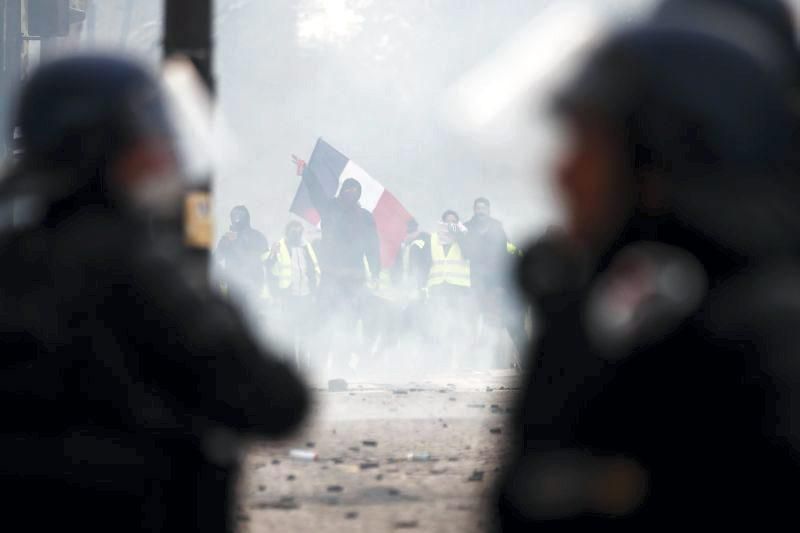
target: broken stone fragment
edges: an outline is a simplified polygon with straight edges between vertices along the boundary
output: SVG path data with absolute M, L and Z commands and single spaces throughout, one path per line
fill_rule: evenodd
M 290 510 L 299 508 L 299 505 L 293 497 L 289 496 L 284 496 L 279 500 L 275 502 L 260 502 L 250 507 L 252 508 L 261 510 L 268 509 L 273 509 Z
M 482 481 L 484 476 L 484 472 L 483 471 L 475 470 L 472 474 L 468 479 L 468 481 L 473 482 Z

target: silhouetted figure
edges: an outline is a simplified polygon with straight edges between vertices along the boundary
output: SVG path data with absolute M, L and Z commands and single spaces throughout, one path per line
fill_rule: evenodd
M 471 266 L 472 289 L 478 312 L 484 326 L 492 326 L 507 330 L 518 352 L 522 354 L 527 346 L 528 338 L 525 329 L 525 310 L 518 307 L 508 294 L 510 269 L 508 265 L 514 261 L 509 251 L 510 243 L 501 222 L 491 216 L 491 204 L 487 198 L 477 198 L 473 205 L 473 217 L 464 224 L 468 230 L 464 243 Z M 496 354 L 495 358 L 502 359 L 501 354 Z
M 352 351 L 360 351 L 362 356 L 378 333 L 368 326 L 364 327 L 364 343 L 355 342 L 358 322 L 368 316 L 371 298 L 367 290 L 367 282 L 378 283 L 381 268 L 380 259 L 380 243 L 372 213 L 360 206 L 361 184 L 353 178 L 345 179 L 337 196 L 331 199 L 327 196 L 310 169 L 306 167 L 303 176 L 303 182 L 307 187 L 311 201 L 321 217 L 322 235 L 319 248 L 319 258 L 322 274 L 319 293 L 319 323 L 325 330 L 324 337 L 331 339 L 327 344 L 332 352 L 334 372 L 348 372 L 347 363 Z
M 646 28 L 620 33 L 603 44 L 574 81 L 559 96 L 557 109 L 569 128 L 572 142 L 559 168 L 558 181 L 569 214 L 564 234 L 555 233 L 527 253 L 520 272 L 523 287 L 540 311 L 544 336 L 536 348 L 517 419 L 516 454 L 500 490 L 500 522 L 502 531 L 540 531 L 573 527 L 647 530 L 699 523 L 722 527 L 755 525 L 766 519 L 787 522 L 794 517 L 800 477 L 795 397 L 800 389 L 800 297 L 800 267 L 793 256 L 800 223 L 796 211 L 797 186 L 787 160 L 795 125 L 779 85 L 751 57 L 725 42 L 699 33 L 661 28 Z
M 233 208 L 230 215 L 231 222 L 229 231 L 221 238 L 216 251 L 216 256 L 223 269 L 225 279 L 234 284 L 234 290 L 240 292 L 240 296 L 252 301 L 258 297 L 267 285 L 268 281 L 264 263 L 270 251 L 267 239 L 262 233 L 251 226 L 250 214 L 246 206 L 240 205 Z
M 0 239 L 2 286 L 0 293 L 0 401 L 4 407 L 0 434 L 0 470 L 4 487 L 3 528 L 9 531 L 228 531 L 240 438 L 277 435 L 297 426 L 307 408 L 308 394 L 293 373 L 258 347 L 237 311 L 208 291 L 190 288 L 179 264 L 159 252 L 149 231 L 151 217 L 181 206 L 181 192 L 172 136 L 157 83 L 142 68 L 122 60 L 102 57 L 78 57 L 54 62 L 38 70 L 24 87 L 16 116 L 24 138 L 24 155 L 13 173 L 21 188 L 5 190 L 8 196 L 23 191 L 39 206 L 26 225 L 16 225 Z

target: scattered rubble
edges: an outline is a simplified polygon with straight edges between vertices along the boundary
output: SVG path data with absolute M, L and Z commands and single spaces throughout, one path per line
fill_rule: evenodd
M 260 502 L 251 506 L 252 509 L 264 510 L 265 509 L 272 509 L 289 510 L 298 509 L 300 506 L 293 496 L 283 496 L 279 500 L 270 502 Z

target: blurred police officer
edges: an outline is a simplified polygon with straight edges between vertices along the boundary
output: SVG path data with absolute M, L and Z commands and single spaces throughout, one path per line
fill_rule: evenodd
M 75 57 L 41 67 L 24 87 L 16 114 L 25 152 L 13 174 L 18 186 L 5 189 L 8 196 L 24 191 L 37 207 L 24 225 L 16 225 L 0 241 L 0 340 L 2 344 L 0 460 L 4 491 L 3 527 L 8 530 L 147 531 L 226 531 L 240 435 L 275 435 L 296 426 L 304 412 L 308 395 L 294 374 L 259 349 L 237 312 L 210 293 L 189 289 L 179 265 L 159 254 L 148 232 L 147 218 L 180 204 L 180 185 L 172 135 L 157 83 L 142 68 L 122 60 L 103 57 Z
M 517 457 L 500 490 L 500 525 L 505 532 L 580 526 L 646 529 L 700 522 L 727 526 L 793 518 L 800 480 L 792 399 L 799 389 L 800 270 L 793 256 L 800 223 L 796 214 L 797 186 L 787 162 L 795 126 L 779 83 L 758 62 L 724 41 L 694 32 L 651 28 L 625 31 L 600 47 L 574 82 L 561 93 L 557 107 L 571 134 L 571 144 L 557 173 L 568 214 L 565 234 L 556 233 L 526 254 L 521 273 L 522 284 L 541 311 L 545 333 L 535 353 L 518 417 Z

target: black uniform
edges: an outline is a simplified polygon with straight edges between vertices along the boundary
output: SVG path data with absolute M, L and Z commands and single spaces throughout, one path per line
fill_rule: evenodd
M 128 144 L 156 133 L 137 127 L 147 119 L 157 98 L 157 86 L 139 67 L 114 59 L 89 57 L 55 61 L 33 76 L 24 94 L 20 115 L 28 146 L 16 178 L 24 180 L 29 170 L 39 177 L 36 201 L 46 208 L 40 216 L 4 234 L 1 241 L 0 342 L 4 348 L 0 371 L 0 397 L 4 421 L 0 435 L 0 475 L 4 490 L 4 527 L 9 530 L 148 531 L 228 531 L 240 437 L 277 435 L 298 425 L 308 405 L 308 393 L 294 374 L 259 348 L 237 312 L 209 291 L 189 287 L 182 265 L 160 253 L 149 232 L 151 226 L 134 214 L 107 174 Z M 102 145 L 105 138 L 120 146 Z M 38 112 L 52 119 L 42 122 Z
M 518 415 L 517 456 L 500 490 L 500 524 L 504 532 L 589 527 L 594 529 L 635 527 L 637 531 L 701 522 L 726 527 L 793 518 L 800 479 L 796 430 L 791 427 L 798 414 L 794 399 L 798 390 L 798 332 L 800 301 L 793 292 L 800 282 L 795 242 L 799 220 L 788 215 L 797 193 L 791 169 L 784 166 L 791 143 L 793 125 L 778 88 L 750 59 L 727 45 L 695 34 L 651 29 L 622 34 L 601 48 L 565 98 L 578 110 L 598 110 L 606 120 L 622 119 L 631 171 L 657 173 L 669 180 L 671 205 L 657 215 L 638 204 L 612 242 L 597 257 L 584 256 L 559 238 L 544 241 L 526 254 L 520 278 L 542 319 L 544 335 L 535 351 Z

